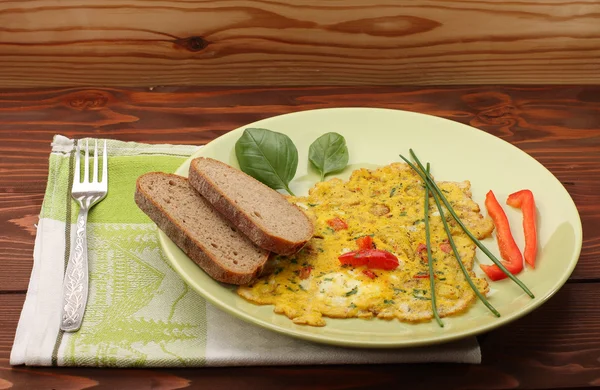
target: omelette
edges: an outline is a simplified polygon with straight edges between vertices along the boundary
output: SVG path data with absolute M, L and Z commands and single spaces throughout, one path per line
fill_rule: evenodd
M 256 304 L 273 305 L 276 313 L 284 314 L 297 324 L 325 326 L 325 318 L 369 318 L 396 319 L 406 322 L 428 321 L 433 318 L 428 262 L 425 242 L 424 209 L 424 182 L 406 163 L 394 163 L 374 170 L 362 169 L 354 171 L 348 181 L 333 179 L 315 184 L 306 197 L 288 197 L 289 201 L 302 208 L 315 224 L 315 235 L 297 254 L 286 256 L 274 256 L 271 260 L 272 273 L 236 290 L 240 296 Z M 435 202 L 431 199 L 429 213 L 436 300 L 439 314 L 443 317 L 464 312 L 476 299 L 476 295 L 468 283 L 452 251 Z M 490 237 L 494 224 L 489 217 L 483 217 L 477 204 L 471 199 L 470 182 L 437 182 L 461 220 L 478 239 Z M 388 270 L 342 264 L 339 259 L 341 255 L 358 249 L 356 243 L 366 236 L 373 247 L 393 254 L 398 259 L 398 267 Z M 476 246 L 444 208 L 446 217 L 463 263 L 477 288 L 485 295 L 488 291 L 488 283 L 472 273 Z

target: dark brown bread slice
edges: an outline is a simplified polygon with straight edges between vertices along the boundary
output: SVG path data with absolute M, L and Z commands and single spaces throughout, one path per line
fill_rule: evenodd
M 189 176 L 190 184 L 218 210 L 257 245 L 272 252 L 284 255 L 295 253 L 311 238 L 314 229 L 311 222 L 301 209 L 287 201 L 283 195 L 241 171 L 219 161 L 208 158 L 196 158 L 190 163 Z
M 256 246 L 217 211 L 189 185 L 188 180 L 181 176 L 157 172 L 151 172 L 139 177 L 136 184 L 135 202 L 177 246 L 181 249 L 209 275 L 217 281 L 239 285 L 251 282 L 262 273 L 269 255 L 267 251 Z

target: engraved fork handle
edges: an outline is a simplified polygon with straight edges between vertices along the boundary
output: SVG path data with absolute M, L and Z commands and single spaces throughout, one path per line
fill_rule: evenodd
M 87 235 L 86 230 L 87 226 L 88 208 L 84 206 L 80 208 L 77 220 L 75 244 L 71 251 L 63 282 L 63 302 L 61 320 L 61 330 L 68 332 L 78 331 L 81 325 L 88 297 L 88 264 Z

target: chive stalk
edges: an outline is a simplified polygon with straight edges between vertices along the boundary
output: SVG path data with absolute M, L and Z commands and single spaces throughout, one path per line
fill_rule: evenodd
M 440 327 L 445 327 L 441 319 L 437 310 L 436 298 L 435 293 L 435 276 L 433 268 L 433 260 L 431 250 L 431 244 L 429 224 L 429 189 L 427 185 L 425 188 L 424 213 L 424 218 L 426 241 L 428 261 L 431 295 L 431 299 L 433 314 L 436 320 Z M 427 163 L 427 173 L 429 173 L 430 165 L 431 164 Z
M 462 222 L 444 195 L 435 182 L 431 177 L 429 173 L 423 174 L 425 170 L 420 161 L 412 149 L 408 149 L 411 155 L 421 170 L 416 168 L 414 164 L 407 160 L 404 156 L 400 155 L 400 157 L 412 167 L 430 187 L 430 190 L 438 195 L 452 216 L 463 230 L 471 239 L 492 261 L 496 265 L 528 295 L 532 298 L 535 297 L 528 287 L 508 270 L 468 229 Z
M 444 213 L 437 194 L 432 191 L 432 194 L 437 207 L 448 238 L 450 244 L 454 254 L 461 269 L 467 281 L 475 293 L 478 297 L 491 312 L 498 317 L 500 317 L 500 313 L 492 306 L 486 298 L 479 290 L 475 285 L 472 280 L 466 268 L 463 263 L 453 238 L 449 227 L 444 215 Z M 430 188 L 429 183 L 427 183 L 427 187 Z

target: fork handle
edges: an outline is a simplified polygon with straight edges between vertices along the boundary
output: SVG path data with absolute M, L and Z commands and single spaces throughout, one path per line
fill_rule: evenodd
M 88 266 L 87 233 L 86 235 L 88 210 L 86 207 L 81 207 L 77 219 L 75 244 L 71 251 L 63 282 L 63 302 L 61 320 L 61 330 L 68 332 L 73 332 L 78 331 L 81 325 L 88 298 Z

